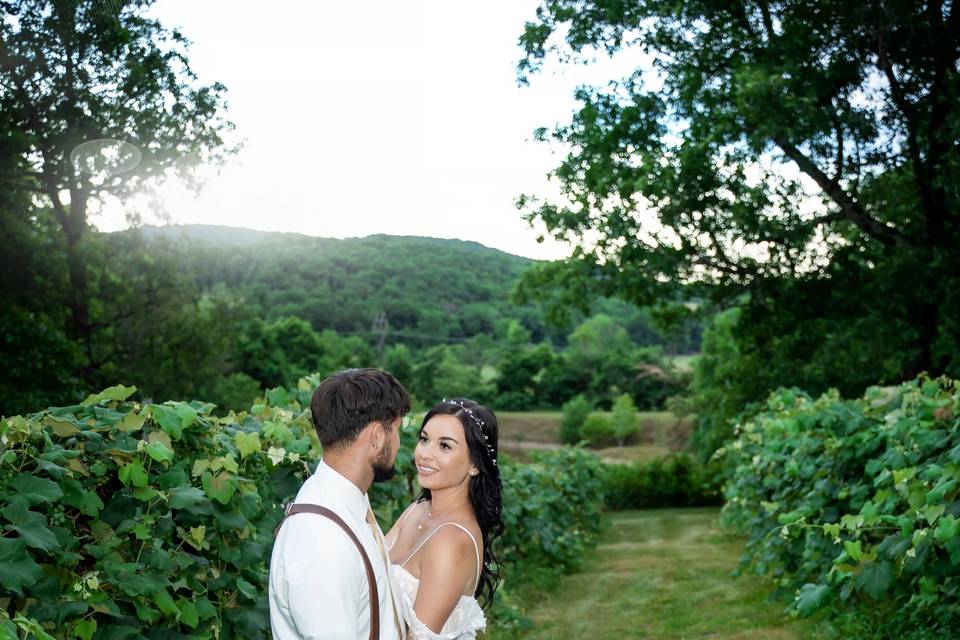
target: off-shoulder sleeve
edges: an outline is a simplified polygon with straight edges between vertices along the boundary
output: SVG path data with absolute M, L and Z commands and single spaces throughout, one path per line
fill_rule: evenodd
M 482 614 L 478 618 L 471 615 L 469 619 L 449 620 L 443 628 L 454 627 L 450 631 L 437 634 L 430 629 L 416 617 L 415 612 L 411 609 L 409 613 L 412 632 L 412 640 L 462 640 L 475 638 L 477 632 L 482 631 L 485 627 L 485 620 Z M 451 619 L 459 612 L 455 611 Z

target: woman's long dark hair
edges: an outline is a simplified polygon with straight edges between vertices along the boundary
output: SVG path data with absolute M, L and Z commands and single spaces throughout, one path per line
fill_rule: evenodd
M 496 416 L 490 409 L 466 398 L 456 398 L 443 401 L 429 410 L 424 417 L 421 428 L 435 415 L 452 415 L 459 419 L 463 427 L 471 461 L 480 472 L 469 480 L 469 496 L 482 534 L 483 552 L 481 571 L 474 596 L 486 610 L 492 603 L 494 594 L 500 582 L 499 564 L 492 547 L 493 541 L 503 533 L 504 527 L 502 520 L 502 484 L 499 465 L 496 460 L 498 448 L 498 428 Z M 417 502 L 431 499 L 431 491 L 423 488 Z

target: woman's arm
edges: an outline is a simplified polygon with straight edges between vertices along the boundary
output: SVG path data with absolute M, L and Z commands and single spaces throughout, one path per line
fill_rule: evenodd
M 476 565 L 474 544 L 465 532 L 454 526 L 444 526 L 434 534 L 421 550 L 420 563 L 420 582 L 414 609 L 416 617 L 434 633 L 439 633 L 463 593 L 475 581 Z

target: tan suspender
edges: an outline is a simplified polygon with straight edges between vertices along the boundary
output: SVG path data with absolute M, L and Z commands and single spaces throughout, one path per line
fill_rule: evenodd
M 365 567 L 369 589 L 370 611 L 370 640 L 379 640 L 379 600 L 374 571 L 369 558 L 360 541 L 346 523 L 335 513 L 329 509 L 315 504 L 301 503 L 287 506 L 284 519 L 280 522 L 275 531 L 275 535 L 288 517 L 301 513 L 313 513 L 327 518 L 331 520 L 342 528 L 359 550 Z

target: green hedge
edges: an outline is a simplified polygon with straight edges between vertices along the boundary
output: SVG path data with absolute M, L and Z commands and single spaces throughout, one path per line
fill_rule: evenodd
M 608 507 L 615 510 L 669 507 L 712 506 L 722 504 L 720 467 L 717 463 L 701 464 L 696 462 L 687 454 L 676 454 L 646 463 L 635 462 L 627 464 L 607 464 L 604 471 L 605 501 Z
M 211 404 L 178 402 L 147 404 L 127 401 L 136 389 L 115 386 L 78 404 L 0 420 L 0 640 L 28 633 L 38 638 L 117 640 L 132 638 L 257 638 L 269 635 L 266 563 L 283 504 L 292 498 L 321 453 L 305 408 L 318 377 L 301 380 L 298 390 L 273 389 L 247 412 L 216 417 Z M 542 569 L 565 570 L 575 567 L 599 528 L 600 462 L 587 452 L 570 450 L 552 453 L 531 465 L 503 465 L 505 533 L 498 548 L 506 579 L 495 615 L 509 620 L 518 618 L 509 606 L 509 589 Z M 414 494 L 412 454 L 418 421 L 405 420 L 397 462 L 400 480 L 373 486 L 370 498 L 382 523 L 392 522 Z
M 859 637 L 896 638 L 950 637 L 960 626 L 960 499 L 960 392 L 955 381 L 920 379 L 895 388 L 871 388 L 860 399 L 842 400 L 834 391 L 814 400 L 799 391 L 780 390 L 771 395 L 763 411 L 737 427 L 738 438 L 716 454 L 727 462 L 732 477 L 726 488 L 725 519 L 751 536 L 740 568 L 772 575 L 783 594 L 789 594 L 792 610 L 803 616 L 822 609 L 826 616 L 843 621 L 857 620 Z

